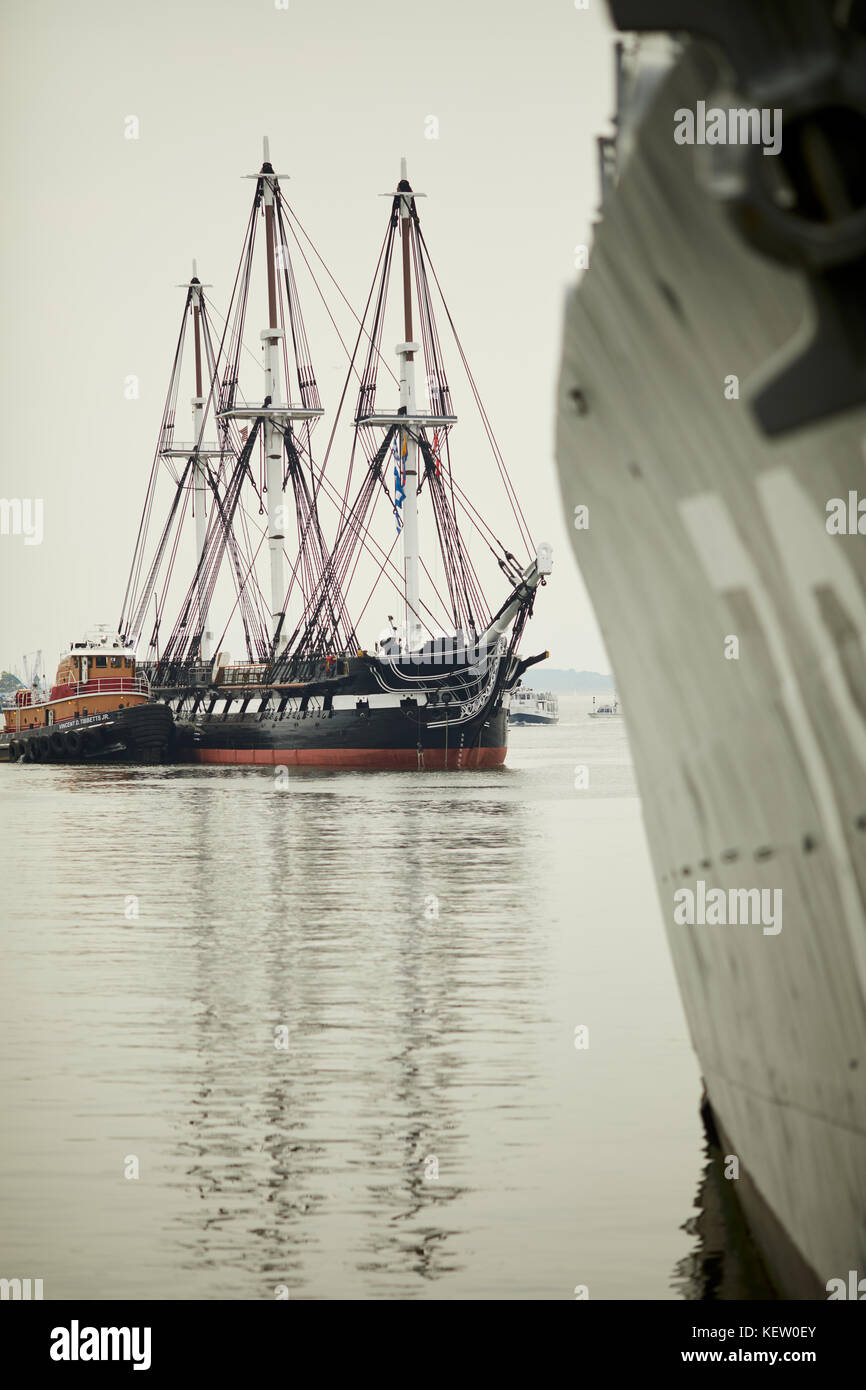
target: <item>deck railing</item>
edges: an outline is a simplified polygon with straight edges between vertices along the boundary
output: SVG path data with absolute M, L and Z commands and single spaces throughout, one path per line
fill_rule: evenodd
M 264 664 L 246 664 L 242 665 L 231 665 L 220 668 L 218 673 L 220 685 L 239 686 L 259 686 L 263 683 L 269 668 Z
M 148 678 L 141 673 L 133 677 L 108 676 L 91 679 L 85 682 L 59 684 L 54 687 L 59 693 L 53 697 L 53 701 L 76 698 L 90 695 L 111 693 L 116 694 L 134 693 L 149 696 L 151 692 Z

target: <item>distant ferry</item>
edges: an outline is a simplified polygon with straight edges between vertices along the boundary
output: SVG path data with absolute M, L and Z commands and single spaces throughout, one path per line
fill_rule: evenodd
M 59 663 L 54 683 L 46 700 L 43 687 L 36 678 L 32 688 L 20 687 L 3 713 L 5 726 L 0 734 L 0 759 L 11 762 L 63 762 L 108 761 L 163 762 L 174 737 L 174 719 L 167 705 L 152 703 L 148 679 L 137 671 L 134 651 L 103 627 L 72 644 Z
M 596 703 L 596 697 L 593 697 L 593 708 L 589 713 L 589 717 L 621 717 L 618 701 L 614 698 L 613 700 L 606 700 Z
M 559 719 L 558 697 L 551 692 L 539 692 L 520 685 L 512 691 L 510 699 L 509 722 L 513 724 L 556 724 Z

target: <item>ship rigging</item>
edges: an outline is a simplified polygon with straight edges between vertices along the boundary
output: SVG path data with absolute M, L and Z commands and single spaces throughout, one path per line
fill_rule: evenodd
M 195 272 L 189 282 L 164 413 L 120 624 L 125 639 L 147 647 L 147 668 L 158 696 L 171 701 L 190 750 L 202 760 L 374 763 L 379 752 L 387 766 L 463 765 L 504 759 L 507 693 L 531 661 L 521 661 L 516 650 L 539 586 L 552 567 L 549 545 L 535 548 L 431 262 L 404 162 L 371 287 L 351 351 L 345 383 L 321 463 L 314 451 L 314 430 L 323 413 L 292 261 L 299 254 L 335 328 L 335 319 L 311 262 L 321 257 L 283 195 L 265 145 L 231 300 L 218 346 L 210 302 Z M 463 490 L 452 466 L 451 435 L 456 422 L 434 308 L 434 286 L 472 391 L 527 559 L 520 563 Z M 259 227 L 264 222 L 267 322 L 260 332 L 265 374 L 245 396 L 241 384 Z M 491 613 L 465 531 L 481 541 L 510 585 L 504 604 Z M 190 325 L 194 360 L 193 440 L 182 444 L 173 434 Z M 400 264 L 402 341 L 397 345 L 398 374 L 382 356 L 393 264 Z M 397 595 L 373 653 L 361 647 L 359 624 L 386 586 Z M 184 553 L 180 532 L 191 513 L 195 524 L 195 567 L 178 604 L 172 597 L 172 572 Z M 151 541 L 158 483 L 167 470 L 174 486 L 165 520 Z M 222 650 L 230 625 L 240 621 L 247 660 L 233 664 Z M 355 399 L 348 468 L 335 484 L 349 398 Z M 221 636 L 215 641 L 213 617 L 220 584 L 225 613 Z M 421 543 L 423 508 L 434 543 L 432 567 Z M 384 504 L 392 529 L 388 540 L 378 523 Z M 314 737 L 306 717 L 325 714 Z M 426 401 L 415 375 L 424 362 Z M 161 638 L 164 615 L 175 612 L 173 625 Z M 260 575 L 262 553 L 267 555 L 267 581 Z

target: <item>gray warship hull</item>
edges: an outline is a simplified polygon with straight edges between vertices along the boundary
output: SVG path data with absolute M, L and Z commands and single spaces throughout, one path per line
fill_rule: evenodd
M 616 188 L 606 198 L 587 272 L 567 304 L 558 406 L 557 451 L 562 496 L 569 523 L 577 507 L 588 507 L 588 525 L 571 533 L 621 692 L 666 929 L 691 1033 L 723 1152 L 739 1159 L 735 1189 L 780 1293 L 793 1298 L 827 1298 L 827 1282 L 866 1268 L 866 535 L 828 533 L 827 501 L 866 495 L 866 408 L 849 409 L 772 438 L 761 432 L 742 389 L 798 332 L 810 309 L 807 277 L 751 250 L 695 171 L 695 151 L 673 142 L 674 112 L 710 96 L 721 78 L 710 49 L 692 44 L 659 86 Z M 781 891 L 782 930 L 766 933 L 762 925 L 679 924 L 675 893 L 713 889 Z

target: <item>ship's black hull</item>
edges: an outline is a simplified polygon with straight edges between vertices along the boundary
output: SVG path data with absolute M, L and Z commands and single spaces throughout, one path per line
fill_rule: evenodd
M 163 763 L 173 760 L 175 740 L 174 716 L 166 704 L 153 702 L 69 720 L 62 723 L 0 736 L 0 760 L 12 762 L 77 764 L 98 762 L 145 763 Z
M 237 765 L 275 765 L 377 770 L 454 770 L 497 767 L 503 763 L 507 753 L 508 691 L 519 670 L 505 653 L 475 666 L 404 663 L 362 655 L 342 659 L 336 676 L 328 665 L 304 679 L 246 683 L 243 668 L 234 668 L 220 685 L 195 688 L 161 686 L 176 718 L 178 759 L 192 762 Z
M 455 770 L 497 767 L 504 762 L 507 750 L 507 715 L 502 705 L 494 712 L 469 721 L 433 727 L 416 712 L 390 708 L 359 713 L 355 710 L 312 711 L 280 717 L 246 714 L 178 721 L 178 757 L 191 762 L 237 765 L 276 765 L 375 770 Z

